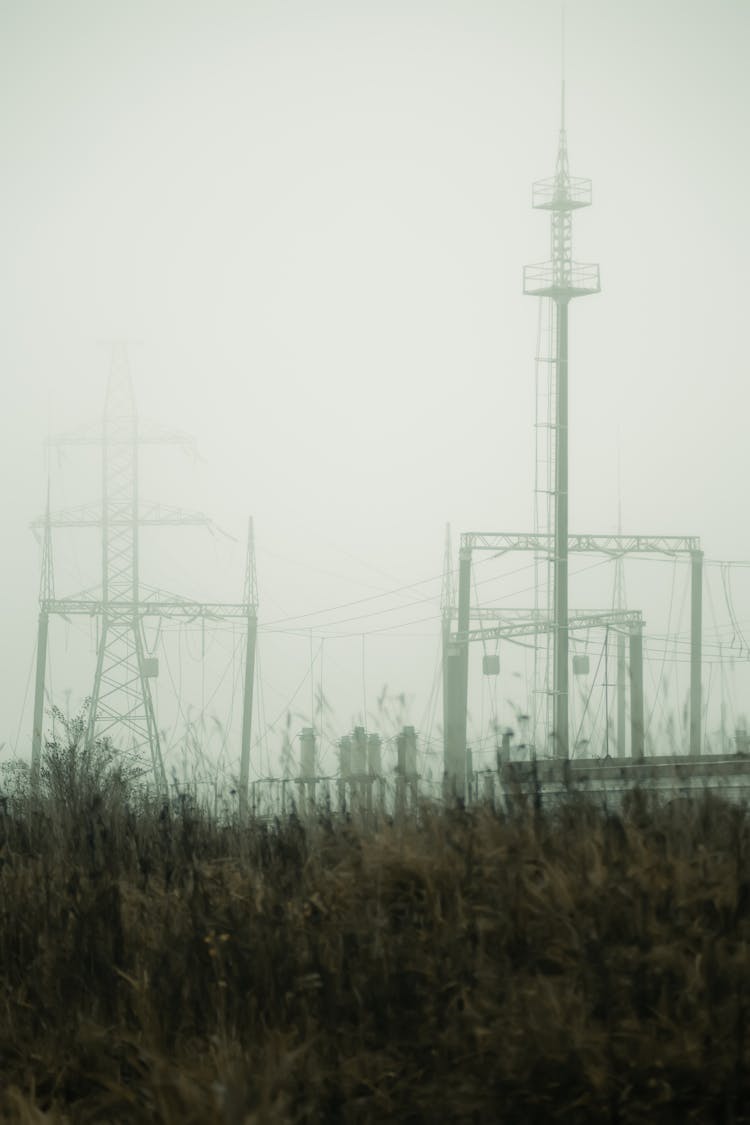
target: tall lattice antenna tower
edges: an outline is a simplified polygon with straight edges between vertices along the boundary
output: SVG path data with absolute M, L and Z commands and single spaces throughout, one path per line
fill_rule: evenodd
M 565 117 L 565 79 L 561 84 L 561 117 L 555 175 L 533 184 L 532 207 L 550 212 L 551 222 L 550 258 L 544 262 L 526 266 L 524 270 L 524 293 L 549 299 L 555 311 L 550 323 L 550 344 L 547 362 L 546 418 L 543 423 L 550 438 L 542 443 L 549 452 L 542 470 L 537 467 L 537 497 L 540 490 L 540 480 L 548 482 L 541 486 L 550 498 L 549 513 L 553 536 L 553 557 L 546 562 L 551 571 L 552 647 L 552 743 L 555 756 L 567 759 L 569 751 L 568 708 L 569 704 L 568 581 L 568 308 L 572 298 L 600 292 L 599 265 L 575 263 L 572 253 L 572 211 L 591 204 L 591 180 L 570 176 Z

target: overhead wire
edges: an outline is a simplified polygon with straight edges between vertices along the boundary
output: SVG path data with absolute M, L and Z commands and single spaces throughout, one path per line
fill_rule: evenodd
M 338 626 L 382 616 L 415 605 L 423 604 L 427 602 L 436 602 L 433 596 L 417 599 L 403 605 L 376 610 L 335 621 L 319 623 L 315 628 L 319 630 L 336 628 Z M 428 616 L 368 631 L 374 633 L 398 630 L 412 624 L 419 624 L 440 619 L 441 615 L 437 613 Z M 605 557 L 571 572 L 571 577 L 591 570 L 610 562 Z M 500 599 L 504 601 L 535 589 L 535 585 L 531 584 L 503 594 Z M 266 622 L 260 627 L 265 632 L 298 633 L 307 637 L 308 633 L 307 627 L 302 633 L 298 630 L 286 630 L 273 628 L 273 623 Z M 332 634 L 336 636 L 362 636 L 362 629 L 355 632 Z M 480 581 L 476 585 L 481 585 L 499 580 L 496 575 Z M 533 563 L 516 569 L 511 574 L 518 573 L 533 568 Z

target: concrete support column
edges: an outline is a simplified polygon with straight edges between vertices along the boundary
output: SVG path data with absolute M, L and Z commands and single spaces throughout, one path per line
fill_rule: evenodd
M 463 668 L 463 655 L 460 643 L 451 640 L 445 658 L 445 679 L 447 724 L 444 734 L 444 799 L 453 801 L 459 794 L 458 779 L 463 778 L 465 770 L 463 746 L 465 746 L 465 720 L 462 728 L 462 694 L 461 687 Z M 459 793 L 463 796 L 463 786 Z
M 469 648 L 468 632 L 470 621 L 470 596 L 472 552 L 470 547 L 462 547 L 459 554 L 458 623 L 459 668 L 457 733 L 456 754 L 454 766 L 454 791 L 456 798 L 464 799 L 466 794 L 466 757 L 467 735 Z
M 625 636 L 622 631 L 618 631 L 616 646 L 617 671 L 616 694 L 616 738 L 617 756 L 623 759 L 626 755 L 626 647 Z
M 645 728 L 644 719 L 642 623 L 631 626 L 629 642 L 630 654 L 630 687 L 631 709 L 631 756 L 635 759 L 642 759 L 644 755 Z
M 316 742 L 314 728 L 303 728 L 300 734 L 300 774 L 301 790 L 303 797 L 302 809 L 306 814 L 314 809 L 316 796 L 316 785 L 315 754 Z

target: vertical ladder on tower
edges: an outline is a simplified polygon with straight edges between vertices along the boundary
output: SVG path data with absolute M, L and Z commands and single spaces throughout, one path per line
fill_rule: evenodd
M 554 529 L 554 498 L 556 483 L 556 429 L 557 395 L 556 310 L 554 300 L 542 300 L 539 305 L 538 334 L 535 361 L 535 420 L 534 533 L 552 540 Z M 531 744 L 541 752 L 549 743 L 551 724 L 552 677 L 552 634 L 548 629 L 535 636 L 533 686 L 531 714 Z M 549 552 L 536 552 L 534 556 L 534 609 L 537 617 L 549 617 L 552 613 L 552 570 Z

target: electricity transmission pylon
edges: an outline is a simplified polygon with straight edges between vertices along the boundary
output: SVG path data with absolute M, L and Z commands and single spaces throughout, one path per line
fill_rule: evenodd
M 140 611 L 138 457 L 139 448 L 138 423 L 126 350 L 116 346 L 113 353 L 103 421 L 102 448 L 103 471 L 102 526 L 103 557 L 101 626 L 95 675 L 88 716 L 87 739 L 90 743 L 112 736 L 115 730 L 127 739 L 134 750 L 149 747 L 155 778 L 166 789 L 166 779 L 149 680 L 159 672 L 155 659 L 145 657 Z
M 242 762 L 249 744 L 252 716 L 252 680 L 257 616 L 257 595 L 252 603 L 208 603 L 192 601 L 141 586 L 139 558 L 140 530 L 145 526 L 213 526 L 205 515 L 143 502 L 139 494 L 139 449 L 146 444 L 193 446 L 192 438 L 179 432 L 139 425 L 125 345 L 114 345 L 102 422 L 49 440 L 53 446 L 98 444 L 102 452 L 102 504 L 90 504 L 52 514 L 48 502 L 45 516 L 31 526 L 44 528 L 43 556 L 32 747 L 32 777 L 40 776 L 49 616 L 82 614 L 97 618 L 99 628 L 96 665 L 89 705 L 86 738 L 89 743 L 108 738 L 123 748 L 150 752 L 155 784 L 165 792 L 167 783 L 150 683 L 159 673 L 158 658 L 146 653 L 143 628 L 144 619 L 242 619 L 248 622 L 249 683 L 246 675 L 242 743 Z M 101 532 L 102 567 L 100 596 L 92 598 L 87 592 L 73 597 L 55 597 L 52 555 L 52 528 L 94 527 Z

